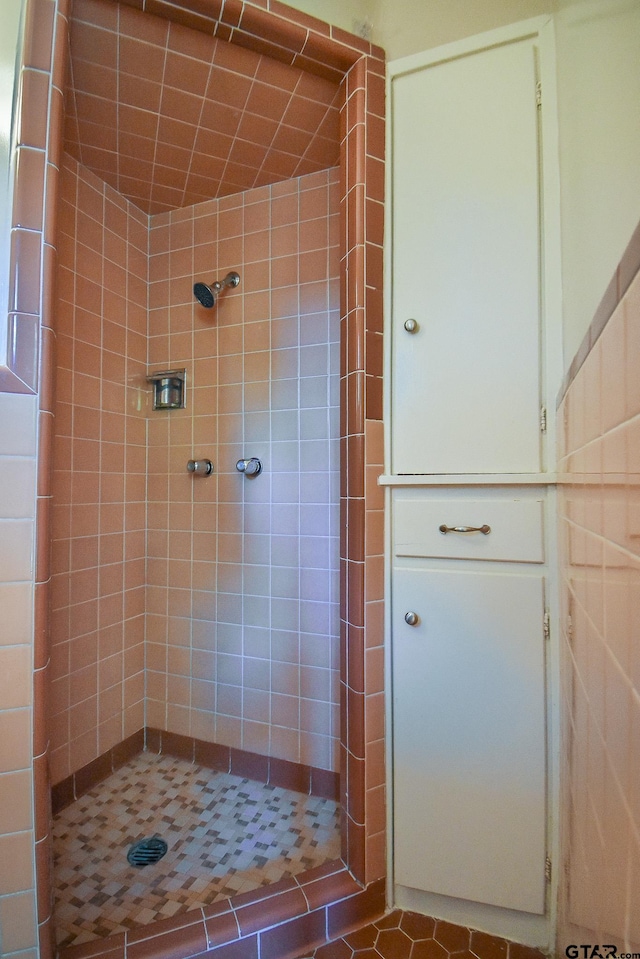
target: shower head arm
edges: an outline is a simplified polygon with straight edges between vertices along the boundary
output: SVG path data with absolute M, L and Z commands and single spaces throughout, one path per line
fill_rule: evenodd
M 236 271 L 231 271 L 221 280 L 215 280 L 209 285 L 199 282 L 194 285 L 194 294 L 199 302 L 204 306 L 208 308 L 213 307 L 216 301 L 216 297 L 221 291 L 227 287 L 237 287 L 240 282 L 240 276 Z
M 237 287 L 240 281 L 240 277 L 238 273 L 234 271 L 230 271 L 222 280 L 215 280 L 208 286 L 212 291 L 219 292 L 228 287 Z
M 240 277 L 238 273 L 234 271 L 230 271 L 223 279 L 222 281 L 216 281 L 215 285 L 220 289 L 227 287 L 237 287 L 240 282 Z

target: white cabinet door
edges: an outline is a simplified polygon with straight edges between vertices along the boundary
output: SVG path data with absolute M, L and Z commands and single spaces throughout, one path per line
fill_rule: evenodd
M 545 907 L 545 701 L 544 690 L 543 577 L 535 574 L 396 568 L 393 575 L 393 747 L 395 883 L 402 886 L 541 915 Z M 421 617 L 417 626 L 406 625 L 404 615 L 413 610 Z
M 394 76 L 391 89 L 392 315 L 392 471 L 397 474 L 534 472 L 540 470 L 540 257 L 538 141 L 535 53 L 532 39 L 494 47 Z M 415 333 L 404 330 L 406 319 L 418 321 Z

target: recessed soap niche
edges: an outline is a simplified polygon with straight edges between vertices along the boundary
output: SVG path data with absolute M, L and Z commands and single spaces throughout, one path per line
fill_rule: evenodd
M 184 409 L 186 405 L 186 369 L 153 371 L 147 375 L 147 382 L 152 383 L 153 395 L 153 410 L 167 410 Z

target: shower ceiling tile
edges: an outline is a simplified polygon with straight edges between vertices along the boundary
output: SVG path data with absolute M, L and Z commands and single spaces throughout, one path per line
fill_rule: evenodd
M 291 92 L 295 90 L 299 83 L 299 79 L 296 71 L 291 72 L 286 64 L 265 57 L 260 59 L 256 74 L 256 79 L 263 83 Z
M 205 93 L 211 67 L 209 61 L 193 59 L 171 51 L 167 51 L 164 68 L 163 83 L 167 86 L 182 90 L 191 94 L 202 97 Z
M 96 123 L 111 127 L 115 127 L 117 120 L 117 108 L 116 104 L 102 98 L 84 94 L 78 94 L 76 98 L 76 109 L 77 119 L 83 121 Z
M 300 165 L 298 157 L 292 155 L 275 149 L 271 149 L 263 165 L 263 171 L 271 175 L 274 181 L 282 179 L 287 179 L 295 176 L 297 169 Z M 315 169 L 321 169 L 320 166 Z
M 139 135 L 150 139 L 154 142 L 157 135 L 159 119 L 158 115 L 140 108 L 130 106 L 119 102 L 118 108 L 117 127 L 119 135 L 121 132 Z M 78 143 L 78 147 L 84 152 L 84 144 Z
M 338 84 L 266 56 L 256 37 L 255 51 L 227 43 L 202 31 L 211 28 L 215 5 L 206 0 L 206 20 L 196 16 L 195 29 L 107 0 L 74 0 L 70 37 L 71 65 L 65 96 L 65 150 L 149 215 L 164 212 L 335 166 L 339 160 Z M 225 23 L 231 24 L 233 14 L 228 1 L 224 6 Z
M 141 77 L 153 82 L 162 83 L 165 56 L 163 47 L 154 46 L 148 42 L 144 42 L 124 36 L 120 36 L 119 49 L 119 68 L 122 73 L 134 76 Z
M 116 5 L 117 15 L 119 20 L 119 34 L 138 39 L 140 34 L 139 9 L 132 9 L 133 5 L 129 0 L 125 0 L 125 3 Z M 169 25 L 167 18 L 162 16 L 152 18 L 152 22 L 148 24 L 144 32 L 147 41 L 158 46 L 165 47 L 168 41 Z M 92 4 L 93 9 L 98 4 L 104 7 L 104 0 L 84 0 Z M 94 16 L 93 11 L 88 19 L 92 21 Z M 106 5 L 113 7 L 113 2 Z M 78 18 L 85 19 L 85 17 Z
M 249 112 L 272 119 L 281 120 L 291 99 L 290 91 L 283 90 L 254 81 L 247 102 L 246 107 Z
M 72 40 L 80 49 L 92 51 L 92 62 L 113 69 L 117 69 L 117 59 L 118 51 L 116 34 L 108 30 L 101 29 L 89 23 L 75 20 L 71 26 Z
M 119 84 L 120 102 L 133 106 L 139 106 L 148 111 L 157 113 L 160 108 L 162 93 L 162 87 L 158 83 L 120 73 L 118 80 Z
M 244 140 L 257 144 L 270 143 L 278 130 L 279 125 L 277 121 L 246 112 L 243 116 L 237 129 L 237 136 Z

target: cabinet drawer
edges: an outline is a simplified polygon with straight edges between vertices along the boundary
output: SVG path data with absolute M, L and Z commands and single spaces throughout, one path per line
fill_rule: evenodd
M 425 497 L 397 501 L 395 507 L 395 554 L 400 557 L 428 557 L 544 563 L 543 519 L 543 500 L 448 498 L 434 499 Z M 440 532 L 440 525 L 451 527 L 490 527 L 490 532 Z

